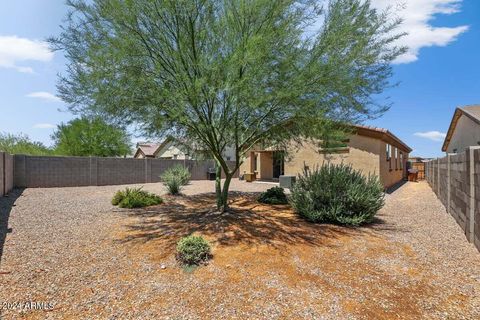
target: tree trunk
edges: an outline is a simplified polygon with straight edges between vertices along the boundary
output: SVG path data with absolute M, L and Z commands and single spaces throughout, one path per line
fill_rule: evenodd
M 217 208 L 220 212 L 220 208 L 222 207 L 222 203 L 221 201 L 222 197 L 221 178 L 222 168 L 218 160 L 215 161 L 216 176 L 216 180 L 215 187 L 217 203 Z
M 228 200 L 229 188 L 231 180 L 233 176 L 233 174 L 226 174 L 226 178 L 219 198 L 217 196 L 217 207 L 219 211 L 223 213 L 227 211 L 228 211 Z

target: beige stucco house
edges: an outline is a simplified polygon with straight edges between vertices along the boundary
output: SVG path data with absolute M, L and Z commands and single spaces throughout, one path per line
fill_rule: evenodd
M 480 105 L 474 105 L 472 106 L 468 106 L 456 108 L 445 139 L 441 150 L 448 153 L 460 153 L 470 146 L 480 146 Z
M 353 126 L 353 131 L 346 143 L 346 147 L 333 150 L 321 150 L 316 143 L 306 142 L 299 146 L 291 147 L 286 158 L 284 150 L 276 150 L 256 148 L 249 151 L 245 160 L 240 168 L 240 175 L 254 173 L 258 180 L 277 180 L 280 175 L 297 175 L 303 171 L 304 167 L 313 168 L 324 163 L 342 163 L 350 164 L 356 169 L 366 174 L 375 174 L 379 176 L 382 183 L 387 188 L 403 180 L 406 175 L 406 164 L 411 148 L 389 131 L 385 129 L 362 126 Z
M 179 147 L 174 144 L 172 139 L 167 138 L 163 143 L 137 143 L 137 149 L 134 155 L 134 158 L 147 158 L 170 159 L 177 159 L 181 160 L 188 159 L 188 154 L 183 151 Z

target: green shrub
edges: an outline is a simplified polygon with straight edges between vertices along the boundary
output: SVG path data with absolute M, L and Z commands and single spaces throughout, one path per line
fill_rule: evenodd
M 297 213 L 312 222 L 327 222 L 350 225 L 358 225 L 372 221 L 373 217 L 384 206 L 384 198 L 383 187 L 377 176 L 373 175 L 366 177 L 359 171 L 355 170 L 350 166 L 343 164 L 337 165 L 327 164 L 312 171 L 308 170 L 304 171 L 303 175 L 299 176 L 294 186 L 291 191 L 290 202 Z
M 203 237 L 199 236 L 189 235 L 191 236 L 184 237 L 178 242 L 177 247 L 177 259 L 181 262 L 186 265 L 198 265 L 207 261 L 211 256 L 211 250 L 209 244 Z
M 180 193 L 181 189 L 184 185 L 187 185 L 191 177 L 191 175 L 187 168 L 180 165 L 175 165 L 164 172 L 160 177 L 163 183 L 167 187 L 169 194 L 176 195 Z
M 259 202 L 267 204 L 287 204 L 288 200 L 283 188 L 275 186 L 267 190 L 260 195 L 258 199 Z
M 128 186 L 125 190 L 121 190 L 117 191 L 113 198 L 111 202 L 113 205 L 117 205 L 122 208 L 134 208 L 145 207 L 159 204 L 164 201 L 158 196 L 152 193 L 145 191 L 140 188 L 128 188 Z

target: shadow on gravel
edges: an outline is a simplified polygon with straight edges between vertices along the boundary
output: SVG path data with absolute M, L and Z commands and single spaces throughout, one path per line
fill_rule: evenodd
M 372 221 L 361 226 L 363 228 L 368 228 L 372 230 L 373 231 L 377 231 L 382 232 L 382 231 L 407 233 L 411 232 L 412 231 L 407 228 L 402 228 L 394 224 L 386 222 L 384 219 L 378 217 L 374 217 Z
M 394 192 L 398 190 L 406 184 L 408 182 L 403 180 L 386 189 L 385 192 L 388 194 L 393 194 Z
M 21 196 L 24 190 L 23 188 L 17 188 L 12 191 L 6 196 L 0 198 L 0 268 L 1 266 L 4 246 L 7 234 L 13 231 L 8 227 L 8 223 L 10 215 L 11 210 L 15 205 L 16 200 Z
M 305 221 L 294 214 L 288 205 L 266 205 L 258 203 L 254 195 L 246 195 L 242 193 L 231 194 L 230 211 L 224 215 L 215 211 L 215 196 L 212 192 L 193 196 L 183 196 L 172 198 L 167 198 L 164 204 L 148 208 L 130 211 L 126 214 L 137 219 L 126 225 L 127 231 L 118 241 L 123 242 L 135 242 L 144 243 L 154 240 L 158 241 L 159 251 L 169 252 L 175 248 L 176 244 L 181 237 L 197 232 L 203 235 L 213 238 L 218 245 L 233 246 L 241 244 L 252 245 L 268 245 L 274 248 L 283 248 L 294 245 L 329 246 L 338 246 L 331 239 L 350 237 L 367 234 L 376 237 L 375 228 L 355 228 L 326 224 L 316 224 Z M 374 226 L 380 228 L 381 222 L 375 220 Z

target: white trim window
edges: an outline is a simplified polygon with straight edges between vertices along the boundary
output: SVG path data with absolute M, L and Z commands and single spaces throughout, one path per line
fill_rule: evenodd
M 395 147 L 394 150 L 395 148 L 395 154 L 394 152 L 395 156 L 395 169 L 397 170 L 399 168 L 398 163 L 398 157 L 399 159 L 398 154 L 398 148 Z

